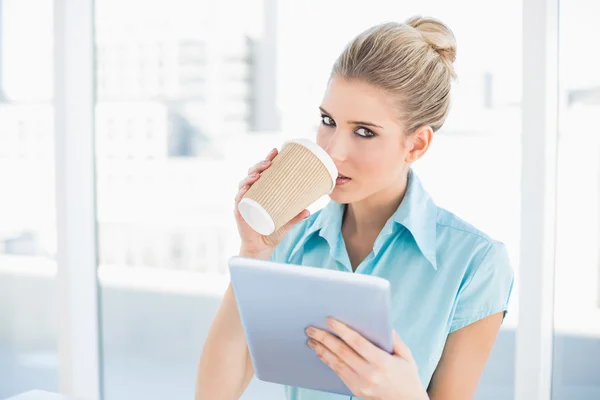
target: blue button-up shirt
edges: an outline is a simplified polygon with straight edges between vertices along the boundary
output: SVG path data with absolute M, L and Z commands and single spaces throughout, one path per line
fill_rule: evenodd
M 411 169 L 405 195 L 398 209 L 386 223 L 375 241 L 372 252 L 358 266 L 355 273 L 375 275 L 390 280 L 392 296 L 392 319 L 394 328 L 410 349 L 418 366 L 421 382 L 427 387 L 439 361 L 448 335 L 465 326 L 495 313 L 506 312 L 513 284 L 513 273 L 505 245 L 491 238 L 449 212 L 435 205 L 415 174 Z M 345 205 L 330 201 L 327 206 L 293 228 L 276 249 L 271 259 L 279 262 L 353 272 L 341 231 Z M 345 400 L 349 397 L 299 388 L 285 387 L 288 400 Z

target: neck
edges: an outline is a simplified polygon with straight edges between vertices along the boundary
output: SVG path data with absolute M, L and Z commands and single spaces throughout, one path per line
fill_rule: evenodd
M 348 204 L 345 214 L 343 223 L 346 231 L 353 234 L 360 233 L 371 233 L 378 234 L 383 228 L 386 223 L 398 208 L 402 201 L 406 191 L 408 180 L 408 173 L 405 173 L 399 183 L 374 194 L 367 198 L 355 203 Z

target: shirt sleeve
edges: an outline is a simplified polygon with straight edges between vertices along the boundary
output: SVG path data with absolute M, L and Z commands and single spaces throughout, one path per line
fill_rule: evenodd
M 488 248 L 479 265 L 459 292 L 455 312 L 451 324 L 450 333 L 486 317 L 501 312 L 507 312 L 514 281 L 514 274 L 507 251 L 504 244 L 500 242 L 492 242 Z

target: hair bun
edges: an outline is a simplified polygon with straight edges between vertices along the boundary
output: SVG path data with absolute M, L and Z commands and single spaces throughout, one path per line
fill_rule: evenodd
M 409 19 L 406 23 L 417 30 L 421 35 L 426 43 L 430 45 L 435 51 L 439 53 L 441 57 L 452 70 L 452 74 L 454 75 L 452 64 L 456 58 L 456 40 L 452 31 L 442 22 L 433 18 L 416 16 Z

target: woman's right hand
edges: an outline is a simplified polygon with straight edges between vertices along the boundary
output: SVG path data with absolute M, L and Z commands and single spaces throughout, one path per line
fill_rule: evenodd
M 239 183 L 239 191 L 235 199 L 235 208 L 234 212 L 241 240 L 241 247 L 240 254 L 246 255 L 258 258 L 263 258 L 268 259 L 271 255 L 275 248 L 283 239 L 292 227 L 306 218 L 310 215 L 309 211 L 305 209 L 279 230 L 268 236 L 262 235 L 253 230 L 243 218 L 240 213 L 238 207 L 240 201 L 249 189 L 260 177 L 263 172 L 270 167 L 273 160 L 278 154 L 277 149 L 273 149 L 267 156 L 266 159 L 260 162 L 249 169 L 247 177 Z

